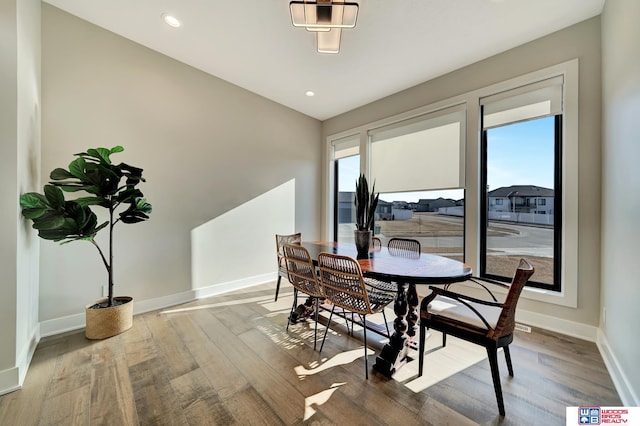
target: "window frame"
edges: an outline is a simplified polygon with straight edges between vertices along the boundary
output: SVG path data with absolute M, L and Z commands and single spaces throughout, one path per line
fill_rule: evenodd
M 322 239 L 331 239 L 333 227 L 331 212 L 333 205 L 331 190 L 333 183 L 331 144 L 333 140 L 349 135 L 360 134 L 361 171 L 368 175 L 366 134 L 368 130 L 435 110 L 463 103 L 466 105 L 465 178 L 465 261 L 475 271 L 479 271 L 479 257 L 480 195 L 481 191 L 480 184 L 480 98 L 534 82 L 562 75 L 564 79 L 563 149 L 562 158 L 563 207 L 562 232 L 563 252 L 562 279 L 563 287 L 560 292 L 556 292 L 526 287 L 521 298 L 576 309 L 578 301 L 578 253 L 579 133 L 579 59 L 575 58 L 548 67 L 512 77 L 490 85 L 473 89 L 406 112 L 369 122 L 359 122 L 353 125 L 331 122 L 326 129 L 322 195 L 323 201 L 321 231 Z M 529 311 L 528 316 L 536 315 L 536 320 L 545 323 L 546 317 Z
M 562 114 L 554 115 L 554 210 L 553 214 L 554 218 L 553 265 L 553 284 L 544 283 L 531 278 L 525 286 L 538 288 L 555 292 L 561 292 L 563 287 L 562 282 L 562 235 L 563 220 L 562 203 L 563 195 L 562 182 L 562 137 L 563 133 Z M 480 277 L 506 282 L 510 281 L 512 277 L 503 276 L 487 272 L 488 250 L 487 244 L 489 201 L 488 193 L 485 189 L 485 193 L 480 200 Z M 483 129 L 481 135 L 481 154 L 480 167 L 482 188 L 487 188 L 488 182 L 488 149 L 487 130 L 482 125 L 482 105 L 480 111 L 480 128 Z M 526 198 L 525 202 L 526 206 L 531 207 L 531 198 Z M 545 117 L 536 117 L 531 120 L 537 120 Z M 500 127 L 509 125 L 514 123 L 505 123 Z M 535 199 L 533 205 L 538 206 L 538 202 Z

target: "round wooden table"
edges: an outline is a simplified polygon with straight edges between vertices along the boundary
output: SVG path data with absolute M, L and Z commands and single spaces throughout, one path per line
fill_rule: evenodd
M 462 262 L 440 256 L 431 254 L 406 251 L 395 251 L 391 252 L 385 247 L 378 250 L 370 250 L 368 257 L 358 259 L 355 244 L 317 241 L 304 241 L 300 243 L 308 250 L 313 261 L 317 263 L 318 253 L 325 252 L 349 256 L 356 258 L 365 276 L 397 284 L 397 293 L 394 305 L 394 311 L 396 315 L 394 322 L 394 332 L 390 338 L 389 343 L 385 344 L 374 366 L 376 370 L 390 377 L 406 362 L 410 338 L 415 336 L 418 317 L 417 309 L 419 302 L 415 284 L 448 284 L 467 280 L 472 276 L 472 268 Z

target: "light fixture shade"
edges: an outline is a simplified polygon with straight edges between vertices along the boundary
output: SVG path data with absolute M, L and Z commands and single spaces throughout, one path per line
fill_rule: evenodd
M 340 48 L 341 32 L 342 32 L 341 28 L 332 28 L 329 32 L 316 32 L 317 45 L 317 49 L 318 53 L 328 53 L 335 54 L 339 53 Z
M 325 28 L 354 28 L 356 24 L 359 4 L 352 2 L 333 2 L 330 0 L 320 0 L 314 1 L 302 0 L 290 1 L 290 10 L 293 25 L 297 27 L 305 27 L 309 30 Z

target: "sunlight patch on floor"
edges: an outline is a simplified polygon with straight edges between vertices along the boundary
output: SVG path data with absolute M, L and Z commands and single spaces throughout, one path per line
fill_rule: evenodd
M 355 361 L 355 360 L 364 356 L 364 351 L 363 347 L 359 347 L 359 348 L 342 352 L 337 354 L 330 358 L 325 358 L 321 360 L 321 362 L 314 361 L 308 364 L 310 368 L 301 365 L 294 368 L 294 369 L 300 380 L 304 380 L 307 376 L 317 374 L 328 369 L 341 365 L 349 364 Z M 371 356 L 376 353 L 370 349 L 367 350 L 367 355 Z
M 486 351 L 484 347 L 466 342 L 451 336 L 447 336 L 447 346 L 442 348 L 442 334 L 436 331 L 430 330 L 430 337 L 426 339 L 423 376 L 417 377 L 419 360 L 417 351 L 410 350 L 409 356 L 415 359 L 405 365 L 393 375 L 394 380 L 405 383 L 408 388 L 417 393 L 487 358 Z
M 322 405 L 328 401 L 333 394 L 338 388 L 347 383 L 333 383 L 330 388 L 322 391 L 318 393 L 305 398 L 305 406 L 304 421 L 308 420 L 315 414 L 317 410 L 312 407 Z
M 221 307 L 245 304 L 256 303 L 270 310 L 279 310 L 290 309 L 292 302 L 292 298 L 293 293 L 288 293 L 280 294 L 284 298 L 280 298 L 277 302 L 273 302 L 273 296 L 264 296 L 241 298 L 237 298 L 233 300 L 223 302 L 206 304 L 204 305 L 190 306 L 173 309 L 164 310 L 160 314 L 172 314 Z

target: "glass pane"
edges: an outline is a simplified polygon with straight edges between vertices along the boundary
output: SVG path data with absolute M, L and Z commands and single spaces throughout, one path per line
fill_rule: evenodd
M 501 126 L 487 130 L 487 216 L 485 274 L 511 278 L 521 257 L 526 257 L 537 269 L 532 280 L 539 283 L 554 285 L 554 234 L 555 120 L 552 116 L 533 120 Z
M 337 214 L 337 242 L 354 242 L 355 218 L 354 199 L 356 183 L 360 173 L 360 156 L 356 155 L 350 157 L 342 158 L 336 161 L 337 164 L 336 183 L 338 187 Z
M 442 191 L 428 191 L 380 194 L 380 198 L 375 226 L 377 235 L 385 246 L 390 238 L 399 237 L 417 239 L 421 244 L 422 252 L 436 254 L 462 261 L 464 257 L 464 189 Z

